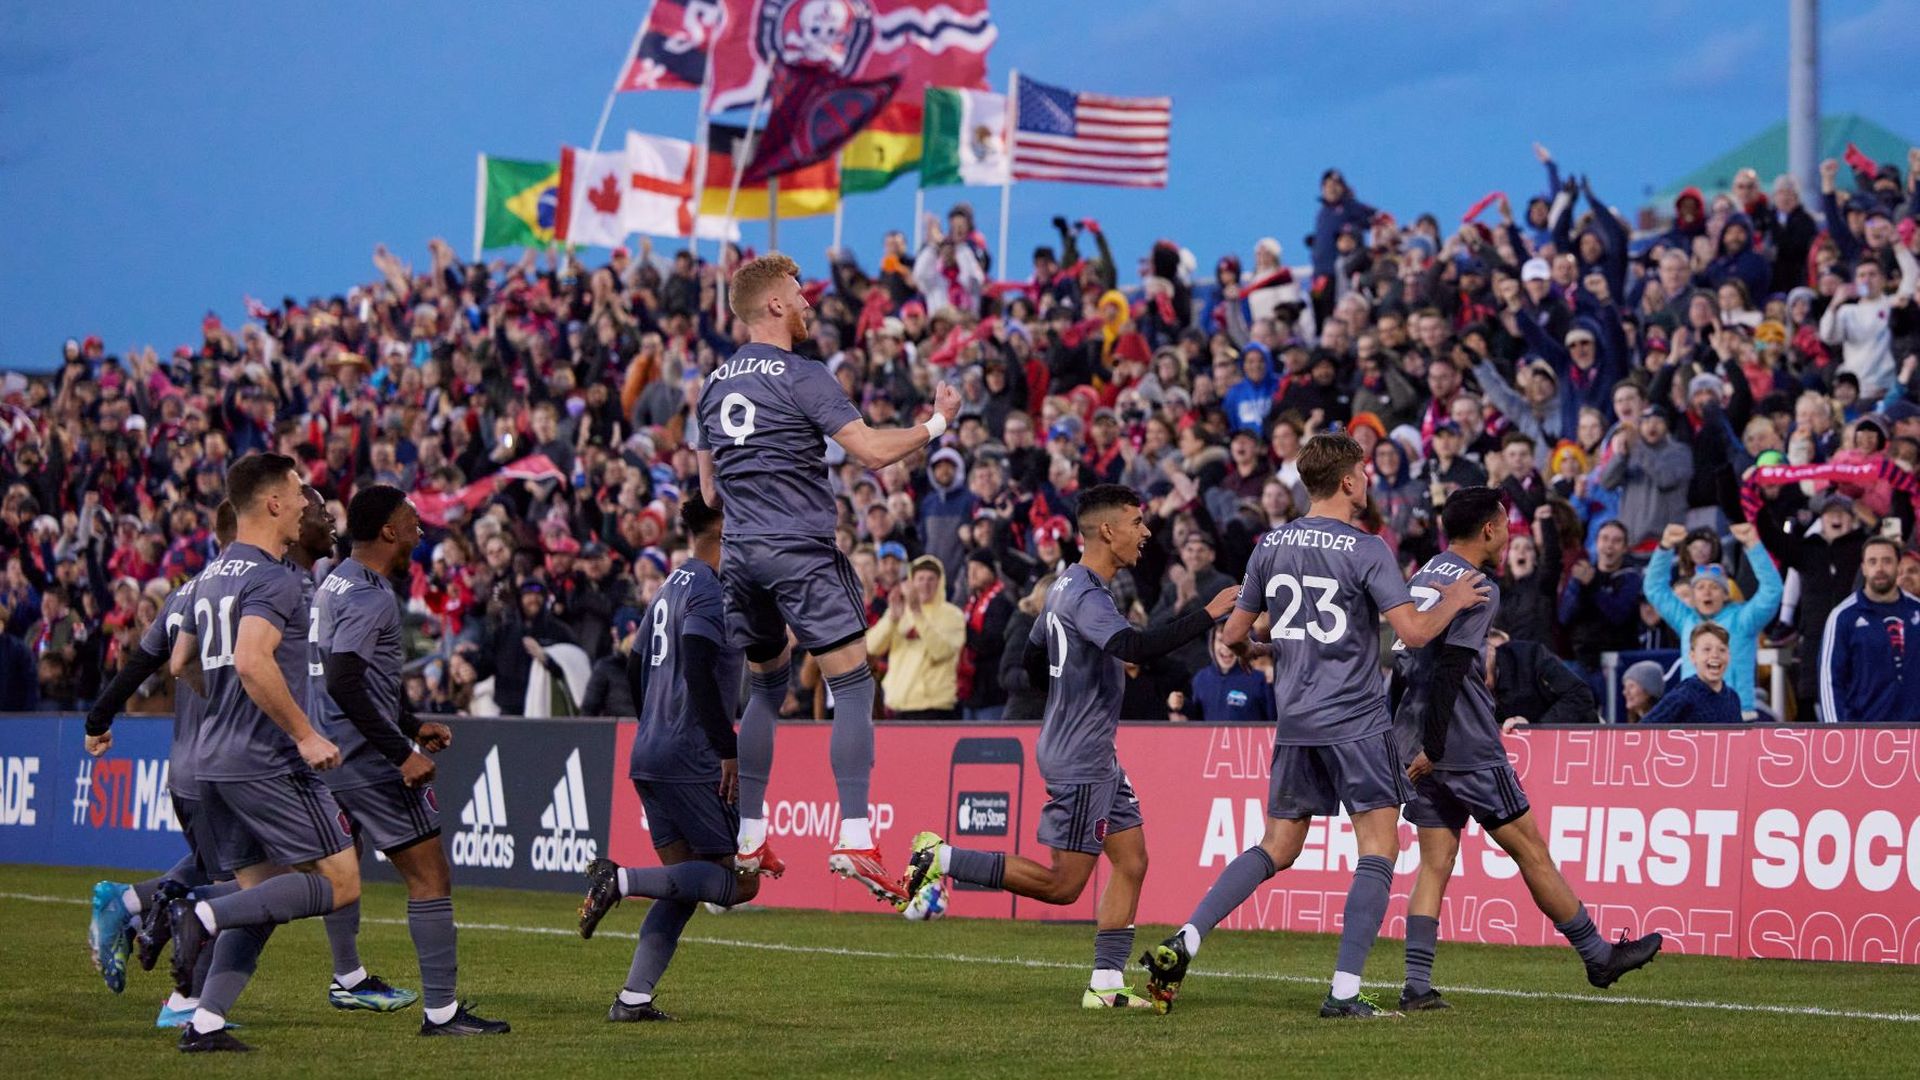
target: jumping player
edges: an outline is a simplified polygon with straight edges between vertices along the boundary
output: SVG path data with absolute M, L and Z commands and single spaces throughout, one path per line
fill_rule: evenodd
M 958 412 L 960 396 L 950 385 L 937 387 L 931 420 L 907 429 L 872 429 L 824 366 L 791 351 L 807 334 L 810 305 L 801 291 L 793 259 L 774 252 L 743 264 L 732 277 L 729 307 L 746 325 L 750 339 L 704 382 L 697 409 L 701 490 L 709 506 L 726 512 L 728 537 L 720 571 L 727 593 L 729 641 L 743 651 L 752 673 L 749 698 L 741 723 L 739 866 L 775 876 L 785 868 L 767 845 L 764 806 L 779 708 L 786 694 L 790 660 L 788 633 L 817 659 L 835 703 L 829 751 L 842 815 L 829 869 L 863 883 L 877 898 L 899 904 L 907 898 L 875 848 L 868 816 L 875 688 L 867 665 L 864 606 L 855 573 L 834 542 L 837 509 L 825 462 L 829 436 L 859 465 L 877 471 L 940 439 Z
M 1238 603 L 1221 636 L 1236 653 L 1245 656 L 1253 623 L 1263 609 L 1269 616 L 1278 716 L 1265 836 L 1226 867 L 1181 930 L 1145 954 L 1150 992 L 1169 1006 L 1203 937 L 1274 874 L 1290 866 L 1302 849 L 1312 817 L 1334 815 L 1343 803 L 1351 816 L 1359 857 L 1345 906 L 1340 948 L 1330 991 L 1320 1009 L 1322 1018 L 1379 1016 L 1378 1008 L 1360 993 L 1361 974 L 1385 914 L 1398 842 L 1398 809 L 1407 796 L 1407 781 L 1392 740 L 1391 719 L 1379 661 L 1377 624 L 1382 616 L 1409 647 L 1421 647 L 1441 633 L 1458 612 L 1484 602 L 1489 592 L 1476 572 L 1450 583 L 1430 610 L 1418 612 L 1386 543 L 1353 524 L 1367 506 L 1369 484 L 1361 446 L 1347 435 L 1329 433 L 1309 439 L 1299 458 L 1300 474 L 1311 500 L 1307 515 L 1268 533 L 1250 560 Z
M 1113 876 L 1100 896 L 1091 980 L 1081 999 L 1084 1008 L 1154 1007 L 1154 1000 L 1126 986 L 1124 969 L 1134 941 L 1133 921 L 1148 860 L 1139 804 L 1114 751 L 1125 681 L 1125 664 L 1145 664 L 1201 636 L 1232 609 L 1240 589 L 1231 586 L 1170 624 L 1142 631 L 1118 611 L 1108 585 L 1119 569 L 1135 566 L 1150 535 L 1137 492 L 1122 485 L 1100 485 L 1082 493 L 1077 514 L 1083 557 L 1058 577 L 1028 638 L 1024 659 L 1034 686 L 1051 679 L 1036 759 L 1049 794 L 1038 830 L 1038 841 L 1053 852 L 1049 866 L 1017 855 L 953 848 L 931 831 L 915 836 L 906 885 L 910 897 L 936 884 L 943 875 L 1061 906 L 1077 901 L 1102 853 L 1107 856 Z
M 1441 636 L 1419 649 L 1408 649 L 1401 662 L 1406 689 L 1394 720 L 1400 748 L 1415 793 L 1405 808 L 1405 818 L 1419 830 L 1420 870 L 1409 902 L 1405 948 L 1407 977 L 1399 1002 L 1404 1012 L 1450 1008 L 1431 982 L 1442 900 L 1458 856 L 1461 831 L 1472 817 L 1494 842 L 1514 860 L 1538 907 L 1581 956 L 1590 984 L 1601 989 L 1652 960 L 1663 944 L 1659 932 L 1609 945 L 1560 873 L 1536 825 L 1517 776 L 1507 758 L 1485 667 L 1486 635 L 1498 610 L 1498 589 L 1488 604 L 1459 613 Z M 1499 491 L 1482 485 L 1457 489 L 1445 502 L 1441 521 L 1450 545 L 1411 579 L 1409 591 L 1422 608 L 1435 604 L 1444 589 L 1494 563 L 1509 541 L 1508 508 Z
M 759 874 L 737 869 L 734 862 L 739 790 L 738 749 L 731 721 L 740 672 L 740 654 L 726 645 L 725 592 L 716 571 L 722 560 L 722 517 L 696 493 L 682 504 L 681 518 L 692 545 L 692 558 L 668 577 L 645 614 L 640 638 L 628 655 L 628 673 L 640 721 L 631 751 L 630 776 L 644 808 L 660 868 L 623 867 L 607 859 L 595 859 L 588 867 L 589 890 L 579 909 L 581 936 L 589 939 L 603 917 L 627 895 L 655 900 L 642 924 L 627 980 L 607 1013 L 610 1022 L 672 1021 L 673 1017 L 653 1005 L 653 993 L 698 902 L 727 907 L 749 900 L 758 893 Z

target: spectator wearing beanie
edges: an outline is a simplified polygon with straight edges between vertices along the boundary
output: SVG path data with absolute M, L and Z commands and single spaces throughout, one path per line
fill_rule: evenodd
M 1643 660 L 1630 665 L 1622 675 L 1622 702 L 1623 712 L 1618 721 L 1624 723 L 1640 723 L 1665 694 L 1666 688 L 1663 668 L 1657 661 Z

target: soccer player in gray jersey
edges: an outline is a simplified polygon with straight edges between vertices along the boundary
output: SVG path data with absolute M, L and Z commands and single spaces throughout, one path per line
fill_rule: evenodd
M 1457 613 L 1485 602 L 1489 592 L 1480 573 L 1466 575 L 1446 587 L 1433 607 L 1418 612 L 1386 543 L 1353 524 L 1367 506 L 1369 484 L 1361 447 L 1347 434 L 1321 434 L 1308 441 L 1299 458 L 1300 477 L 1310 496 L 1308 514 L 1267 534 L 1250 559 L 1237 608 L 1221 635 L 1236 654 L 1245 655 L 1257 615 L 1268 614 L 1278 716 L 1264 838 L 1229 863 L 1180 931 L 1145 954 L 1150 993 L 1170 1004 L 1203 937 L 1272 875 L 1290 866 L 1301 851 L 1312 817 L 1335 815 L 1343 803 L 1351 816 L 1359 857 L 1346 903 L 1335 975 L 1320 1016 L 1366 1018 L 1381 1014 L 1360 992 L 1361 973 L 1386 911 L 1398 841 L 1399 807 L 1407 796 L 1407 782 L 1393 744 L 1387 698 L 1379 661 L 1377 625 L 1382 616 L 1408 647 L 1421 647 L 1441 633 Z
M 316 566 L 333 555 L 337 533 L 322 496 L 309 483 L 301 489 L 306 503 L 299 537 L 288 548 L 287 559 L 300 573 L 309 630 L 309 661 L 301 695 L 302 708 L 322 733 L 335 738 L 325 723 L 328 704 L 324 675 L 325 641 L 332 636 L 318 633 Z M 357 936 L 361 921 L 361 907 L 357 900 L 324 915 L 323 920 L 332 958 L 333 977 L 328 988 L 328 1002 L 337 1009 L 388 1012 L 406 1008 L 419 999 L 418 991 L 393 986 L 382 977 L 368 972 L 360 959 Z M 324 774 L 353 827 L 356 861 L 362 849 L 362 830 L 331 781 L 339 776 L 337 769 Z M 422 736 L 430 744 L 435 735 Z M 347 749 L 335 739 L 342 748 L 343 761 Z
M 1422 648 L 1405 650 L 1395 676 L 1406 684 L 1395 719 L 1399 748 L 1415 793 L 1405 808 L 1406 819 L 1417 828 L 1421 863 L 1407 912 L 1406 980 L 1399 1003 L 1406 1012 L 1450 1007 L 1430 983 L 1443 896 L 1458 856 L 1460 835 L 1469 818 L 1477 820 L 1490 838 L 1514 860 L 1537 905 L 1582 957 L 1590 984 L 1602 989 L 1652 960 L 1663 944 L 1659 932 L 1609 945 L 1559 871 L 1534 821 L 1518 778 L 1507 757 L 1486 670 L 1487 634 L 1497 611 L 1497 592 L 1493 603 L 1456 614 L 1444 633 Z M 1477 485 L 1456 490 L 1443 506 L 1442 525 L 1450 544 L 1411 579 L 1409 591 L 1421 607 L 1435 605 L 1443 589 L 1493 564 L 1508 543 L 1508 505 L 1499 491 Z
M 667 578 L 645 613 L 640 636 L 628 656 L 628 675 L 639 718 L 628 767 L 661 867 L 623 867 L 608 859 L 595 859 L 586 870 L 590 887 L 578 910 L 581 937 L 590 939 L 603 917 L 627 895 L 654 899 L 642 925 L 627 979 L 608 1012 L 610 1022 L 642 1022 L 674 1019 L 653 1004 L 653 992 L 673 955 L 682 932 L 701 901 L 727 908 L 755 897 L 760 876 L 734 864 L 739 793 L 738 746 L 731 719 L 740 671 L 740 654 L 727 645 L 725 593 L 717 571 L 722 559 L 722 517 L 696 493 L 682 504 L 681 517 L 693 555 Z
M 407 925 L 418 956 L 424 995 L 423 1037 L 504 1034 L 510 1025 L 474 1015 L 456 1001 L 456 939 L 450 875 L 433 788 L 434 763 L 410 742 L 438 751 L 451 743 L 451 734 L 443 724 L 422 724 L 404 704 L 401 674 L 406 658 L 397 598 L 388 579 L 404 571 L 422 533 L 417 513 L 399 488 L 374 484 L 355 493 L 347 510 L 352 555 L 333 569 L 316 592 L 313 610 L 319 710 L 326 732 L 340 749 L 341 765 L 325 774 L 326 783 L 350 821 L 356 838 L 384 853 L 407 885 Z M 385 984 L 356 963 L 342 975 L 338 958 L 330 998 L 351 1000 L 367 983 Z
M 193 1018 L 182 1034 L 180 1048 L 189 1052 L 247 1050 L 226 1028 L 226 1016 L 248 980 L 274 925 L 326 913 L 358 899 L 361 879 L 343 814 L 315 771 L 339 765 L 339 749 L 311 725 L 295 689 L 304 687 L 308 661 L 308 624 L 300 572 L 281 558 L 300 534 L 306 503 L 293 458 L 258 452 L 230 466 L 227 492 L 239 518 L 236 540 L 201 574 L 190 623 L 180 628 L 170 665 L 175 675 L 198 683 L 209 705 L 194 738 L 204 805 L 223 869 L 233 872 L 243 888 L 212 900 L 175 899 L 167 906 L 174 946 L 172 969 L 177 989 L 187 990 L 199 952 L 213 942 L 214 957 Z
M 1127 665 L 1148 663 L 1199 637 L 1233 608 L 1239 587 L 1223 588 L 1210 602 L 1167 625 L 1142 631 L 1118 611 L 1108 584 L 1120 568 L 1135 566 L 1149 537 L 1138 493 L 1122 485 L 1100 485 L 1081 494 L 1077 516 L 1083 558 L 1059 575 L 1027 640 L 1024 661 L 1034 686 L 1051 679 L 1035 758 L 1049 794 L 1038 829 L 1038 841 L 1052 852 L 1050 866 L 1016 855 L 954 848 L 930 831 L 915 836 L 906 885 L 916 899 L 944 875 L 1053 904 L 1071 904 L 1081 895 L 1101 854 L 1106 854 L 1113 875 L 1099 898 L 1092 977 L 1081 998 L 1084 1008 L 1154 1007 L 1154 1001 L 1126 985 L 1124 969 L 1134 941 L 1133 921 L 1147 863 L 1140 807 L 1114 751 Z
M 130 921 L 139 919 L 138 960 L 143 970 L 151 970 L 166 941 L 164 912 L 169 901 L 195 889 L 203 899 L 235 888 L 218 864 L 216 846 L 206 834 L 206 823 L 199 811 L 199 788 L 192 752 L 193 737 L 205 703 L 183 680 L 174 682 L 174 720 L 167 779 L 175 819 L 187 841 L 188 853 L 162 875 L 129 885 L 105 880 L 94 887 L 88 940 L 95 964 L 114 993 L 124 990 Z M 197 578 L 170 593 L 155 618 L 88 714 L 85 729 L 85 751 L 98 758 L 113 747 L 112 722 L 141 685 L 167 665 L 179 629 L 190 617 Z M 176 989 L 161 1007 L 155 1026 L 180 1027 L 190 1020 L 212 954 L 205 954 L 193 973 L 193 984 L 185 994 Z M 215 538 L 220 549 L 232 542 L 237 524 L 231 503 L 222 501 L 215 513 Z
M 751 339 L 709 376 L 700 393 L 696 430 L 703 497 L 729 519 L 721 574 L 729 599 L 728 635 L 752 668 L 750 694 L 739 732 L 742 816 L 736 850 L 743 868 L 776 875 L 785 868 L 766 845 L 765 801 L 778 712 L 787 690 L 790 627 L 799 647 L 815 655 L 835 702 L 829 757 L 839 795 L 841 822 L 829 869 L 862 883 L 879 898 L 900 905 L 907 897 L 882 862 L 868 823 L 869 785 L 874 756 L 873 727 L 874 690 L 864 639 L 867 626 L 858 580 L 834 541 L 837 508 L 826 465 L 826 440 L 831 437 L 859 465 L 877 471 L 940 439 L 959 410 L 959 392 L 945 383 L 935 391 L 934 414 L 925 424 L 899 429 L 872 429 L 823 365 L 790 351 L 807 334 L 809 306 L 798 285 L 796 263 L 776 252 L 743 264 L 731 279 L 730 308 L 746 325 Z

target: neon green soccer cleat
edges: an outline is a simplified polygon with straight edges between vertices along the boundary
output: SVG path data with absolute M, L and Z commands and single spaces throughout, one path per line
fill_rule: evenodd
M 1113 990 L 1097 990 L 1090 987 L 1083 992 L 1081 1004 L 1083 1008 L 1090 1009 L 1112 1008 L 1163 1011 L 1153 998 L 1124 986 Z

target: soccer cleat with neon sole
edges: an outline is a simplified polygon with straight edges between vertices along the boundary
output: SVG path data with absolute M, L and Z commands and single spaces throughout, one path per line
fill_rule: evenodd
M 938 864 L 938 851 L 944 842 L 941 836 L 931 831 L 922 831 L 913 838 L 910 851 L 910 856 L 904 884 L 904 892 L 909 896 L 919 896 L 923 888 L 941 877 Z
M 735 866 L 737 871 L 744 873 L 754 873 L 777 878 L 782 876 L 786 867 L 783 861 L 773 851 L 770 845 L 763 840 L 761 844 L 751 852 L 741 852 L 735 854 Z
M 116 994 L 123 992 L 126 978 L 126 964 L 130 951 L 130 916 L 122 900 L 128 886 L 119 882 L 101 881 L 93 887 L 87 941 L 93 964 L 110 991 Z
M 1329 993 L 1320 1008 L 1319 1014 L 1321 1018 L 1349 1019 L 1371 1019 L 1397 1017 L 1403 1014 L 1381 1009 L 1378 1000 L 1371 995 L 1360 993 L 1351 998 L 1337 999 Z
M 836 847 L 829 856 L 829 869 L 836 874 L 856 881 L 868 888 L 877 900 L 892 904 L 897 908 L 903 906 L 910 898 L 895 878 L 886 869 L 877 848 L 853 849 Z
M 407 1008 L 419 1000 L 419 993 L 414 990 L 394 987 L 377 975 L 369 974 L 351 989 L 343 987 L 336 981 L 329 982 L 328 994 L 329 1002 L 335 1009 L 393 1012 Z
M 1083 992 L 1081 1004 L 1084 1009 L 1118 1008 L 1127 1009 L 1145 1009 L 1163 1011 L 1153 999 L 1127 986 L 1114 989 L 1101 990 L 1090 987 Z
M 1626 974 L 1645 966 L 1660 952 L 1663 942 L 1663 936 L 1657 932 L 1629 940 L 1623 932 L 1614 944 L 1607 960 L 1602 964 L 1586 966 L 1588 981 L 1596 988 L 1607 988 Z
M 589 882 L 588 889 L 578 908 L 579 932 L 583 939 L 590 939 L 601 920 L 615 907 L 619 905 L 623 898 L 619 882 L 619 864 L 604 858 L 591 860 L 585 872 Z
M 1142 956 L 1140 961 L 1148 970 L 1147 992 L 1166 1011 L 1171 1009 L 1192 959 L 1181 933 L 1177 932 L 1161 943 L 1150 948 Z

